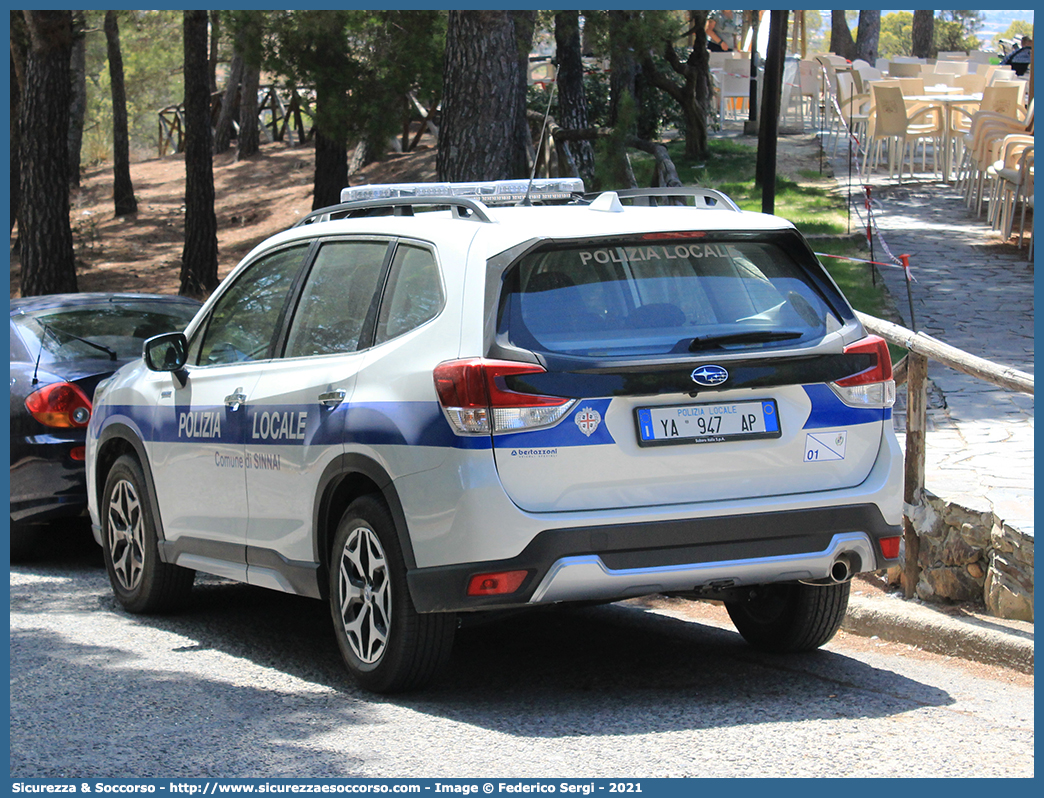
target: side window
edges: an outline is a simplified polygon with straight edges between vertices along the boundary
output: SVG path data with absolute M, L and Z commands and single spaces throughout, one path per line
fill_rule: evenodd
M 388 248 L 387 242 L 332 241 L 323 245 L 309 274 L 288 335 L 284 357 L 303 357 L 357 351 L 369 318 L 372 326 L 371 311 Z
M 306 244 L 288 248 L 262 257 L 253 263 L 218 300 L 203 331 L 195 362 L 199 365 L 207 365 L 258 360 L 269 357 L 269 349 L 278 330 L 287 296 L 310 245 Z
M 444 297 L 438 268 L 433 255 L 429 250 L 414 246 L 401 245 L 397 249 L 389 277 L 388 286 L 379 316 L 375 343 L 381 343 L 408 332 L 436 316 L 443 307 Z

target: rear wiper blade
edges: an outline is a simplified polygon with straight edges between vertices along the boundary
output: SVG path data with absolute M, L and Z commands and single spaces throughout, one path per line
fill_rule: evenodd
M 762 343 L 796 339 L 802 337 L 803 332 L 794 330 L 760 330 L 718 334 L 714 335 L 698 336 L 692 339 L 688 346 L 690 352 L 702 351 L 715 348 L 729 344 Z
M 109 347 L 71 333 L 51 325 L 45 324 L 46 331 L 50 333 L 57 341 L 57 336 L 60 335 L 76 340 L 108 355 L 110 360 L 115 361 L 118 359 L 118 353 Z

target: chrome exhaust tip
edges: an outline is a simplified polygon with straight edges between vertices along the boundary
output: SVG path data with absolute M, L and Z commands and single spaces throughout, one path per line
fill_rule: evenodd
M 833 562 L 830 569 L 830 578 L 833 583 L 838 584 L 849 581 L 853 575 L 853 569 L 851 560 L 849 554 L 841 554 Z

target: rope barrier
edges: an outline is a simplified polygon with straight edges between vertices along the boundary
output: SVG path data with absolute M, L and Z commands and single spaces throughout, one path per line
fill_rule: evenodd
M 917 281 L 912 272 L 908 254 L 896 256 L 891 250 L 878 225 L 871 194 L 871 186 L 864 185 L 865 198 L 863 204 L 866 215 L 865 221 L 859 209 L 859 204 L 854 201 L 849 190 L 849 211 L 854 210 L 866 232 L 866 238 L 871 254 L 871 259 L 862 259 L 816 253 L 817 256 L 842 259 L 869 264 L 873 275 L 873 266 L 886 266 L 890 268 L 899 268 L 903 269 L 907 290 L 911 328 L 916 330 L 911 284 Z M 845 118 L 825 65 L 821 65 L 821 73 L 823 85 L 826 90 L 828 104 L 836 115 L 845 136 L 849 143 L 849 160 L 850 166 L 854 157 L 858 174 L 862 174 L 866 161 L 870 156 L 869 147 L 864 148 L 863 144 L 852 128 L 850 121 Z M 881 262 L 874 258 L 874 239 L 875 235 L 890 262 Z M 843 133 L 839 131 L 835 135 L 839 136 Z
M 881 262 L 867 259 L 863 259 L 847 256 L 816 252 L 814 254 L 818 257 L 823 257 L 846 260 L 854 262 L 900 269 L 904 268 L 902 264 L 898 264 L 889 262 Z
M 868 212 L 868 217 L 865 225 L 868 230 L 872 228 L 885 253 L 891 261 L 891 265 L 903 266 L 903 258 L 909 256 L 897 256 L 892 253 L 878 225 L 876 216 L 873 212 L 872 206 L 868 200 L 865 206 Z M 863 221 L 857 204 L 853 203 L 853 207 L 861 222 Z M 907 278 L 916 282 L 911 273 Z M 870 187 L 866 186 L 867 191 L 868 195 Z

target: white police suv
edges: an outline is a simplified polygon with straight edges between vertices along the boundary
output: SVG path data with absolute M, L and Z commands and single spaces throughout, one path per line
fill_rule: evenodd
M 844 617 L 852 574 L 895 565 L 899 553 L 902 468 L 891 419 L 894 385 L 886 342 L 868 334 L 798 232 L 784 219 L 741 211 L 723 194 L 704 189 L 649 189 L 584 196 L 580 181 L 399 185 L 345 188 L 342 204 L 316 212 L 254 249 L 226 279 L 185 331 L 149 339 L 142 361 L 124 368 L 97 388 L 87 450 L 90 510 L 116 598 L 131 613 L 170 610 L 188 595 L 196 571 L 328 601 L 346 666 L 364 687 L 385 693 L 421 686 L 448 660 L 459 613 L 666 593 L 723 600 L 740 633 L 753 645 L 773 651 L 805 651 L 829 641 Z

